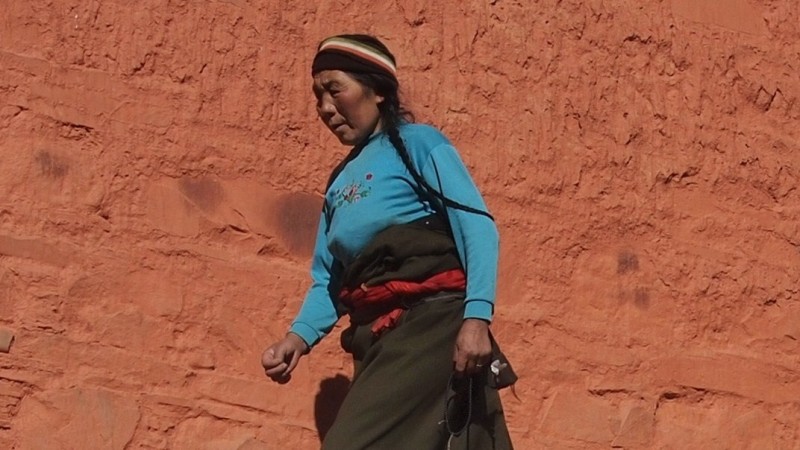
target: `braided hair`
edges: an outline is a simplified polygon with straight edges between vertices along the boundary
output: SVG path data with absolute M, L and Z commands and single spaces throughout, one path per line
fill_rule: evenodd
M 323 41 L 312 65 L 312 73 L 329 68 L 338 68 L 346 72 L 359 83 L 385 99 L 378 105 L 382 128 L 415 182 L 414 189 L 421 198 L 429 201 L 437 211 L 447 220 L 446 208 L 450 207 L 485 216 L 494 220 L 488 212 L 465 205 L 448 198 L 428 183 L 415 168 L 399 131 L 400 125 L 414 122 L 414 115 L 401 104 L 399 96 L 399 85 L 395 72 L 395 58 L 386 46 L 379 40 L 373 36 L 361 34 L 335 36 Z M 326 192 L 339 174 L 349 162 L 358 156 L 366 144 L 367 139 L 353 148 L 349 153 L 333 170 L 326 186 Z M 385 62 L 379 64 L 374 63 L 376 56 Z M 364 59 L 365 52 L 370 59 Z
M 465 205 L 449 198 L 433 187 L 426 181 L 412 163 L 409 152 L 399 132 L 400 125 L 407 123 L 413 123 L 414 119 L 413 113 L 406 109 L 400 101 L 398 91 L 399 86 L 396 79 L 379 73 L 348 73 L 355 79 L 363 85 L 373 90 L 377 94 L 385 98 L 378 106 L 381 120 L 382 128 L 415 182 L 414 189 L 420 197 L 431 202 L 431 206 L 439 205 L 438 212 L 443 213 L 446 208 L 450 207 L 476 214 L 482 215 L 494 220 L 488 212 Z M 363 148 L 364 144 L 358 144 L 334 171 L 328 183 L 328 187 L 346 164 L 357 156 Z

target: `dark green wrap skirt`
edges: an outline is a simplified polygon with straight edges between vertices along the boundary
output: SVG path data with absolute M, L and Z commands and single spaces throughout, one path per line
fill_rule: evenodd
M 355 364 L 354 379 L 332 427 L 325 436 L 322 450 L 493 450 L 504 450 L 512 448 L 498 392 L 487 385 L 485 374 L 473 377 L 473 394 L 470 402 L 453 401 L 453 356 L 455 341 L 463 319 L 463 293 L 440 293 L 417 302 L 402 315 L 396 326 L 378 338 L 374 337 L 369 324 L 352 326 L 342 334 L 342 346 L 353 355 Z M 470 417 L 470 423 L 457 435 L 451 434 L 444 419 L 448 398 L 451 402 L 449 416 Z

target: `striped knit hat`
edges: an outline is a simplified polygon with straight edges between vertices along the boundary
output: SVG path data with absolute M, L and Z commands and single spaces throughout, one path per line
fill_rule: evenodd
M 312 65 L 312 75 L 324 70 L 340 70 L 350 72 L 387 74 L 396 80 L 396 63 L 394 57 L 385 45 L 376 38 L 372 36 L 360 34 L 344 34 L 327 38 L 320 43 Z

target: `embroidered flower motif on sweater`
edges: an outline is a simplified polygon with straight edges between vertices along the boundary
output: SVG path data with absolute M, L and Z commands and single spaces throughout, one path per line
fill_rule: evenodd
M 371 186 L 364 186 L 359 182 L 353 182 L 340 189 L 334 190 L 335 208 L 347 204 L 352 204 L 366 197 L 371 193 Z M 372 178 L 371 174 L 368 174 L 367 179 L 368 181 Z

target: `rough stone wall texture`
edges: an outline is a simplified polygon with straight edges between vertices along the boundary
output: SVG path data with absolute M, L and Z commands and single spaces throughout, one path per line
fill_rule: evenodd
M 306 289 L 311 242 L 326 173 L 345 152 L 315 119 L 308 65 L 320 37 L 358 29 L 382 36 L 397 55 L 406 96 L 419 121 L 438 124 L 456 143 L 497 218 L 502 238 L 501 277 L 495 332 L 521 374 L 516 397 L 503 393 L 511 430 L 518 448 L 800 448 L 800 7 L 795 0 L 692 0 L 390 1 L 280 2 L 275 0 L 5 1 L 0 9 L 0 322 L 6 349 L 0 353 L 0 448 L 313 449 L 326 426 L 352 368 L 333 335 L 303 361 L 290 385 L 269 384 L 258 365 L 261 349 L 284 333 Z

